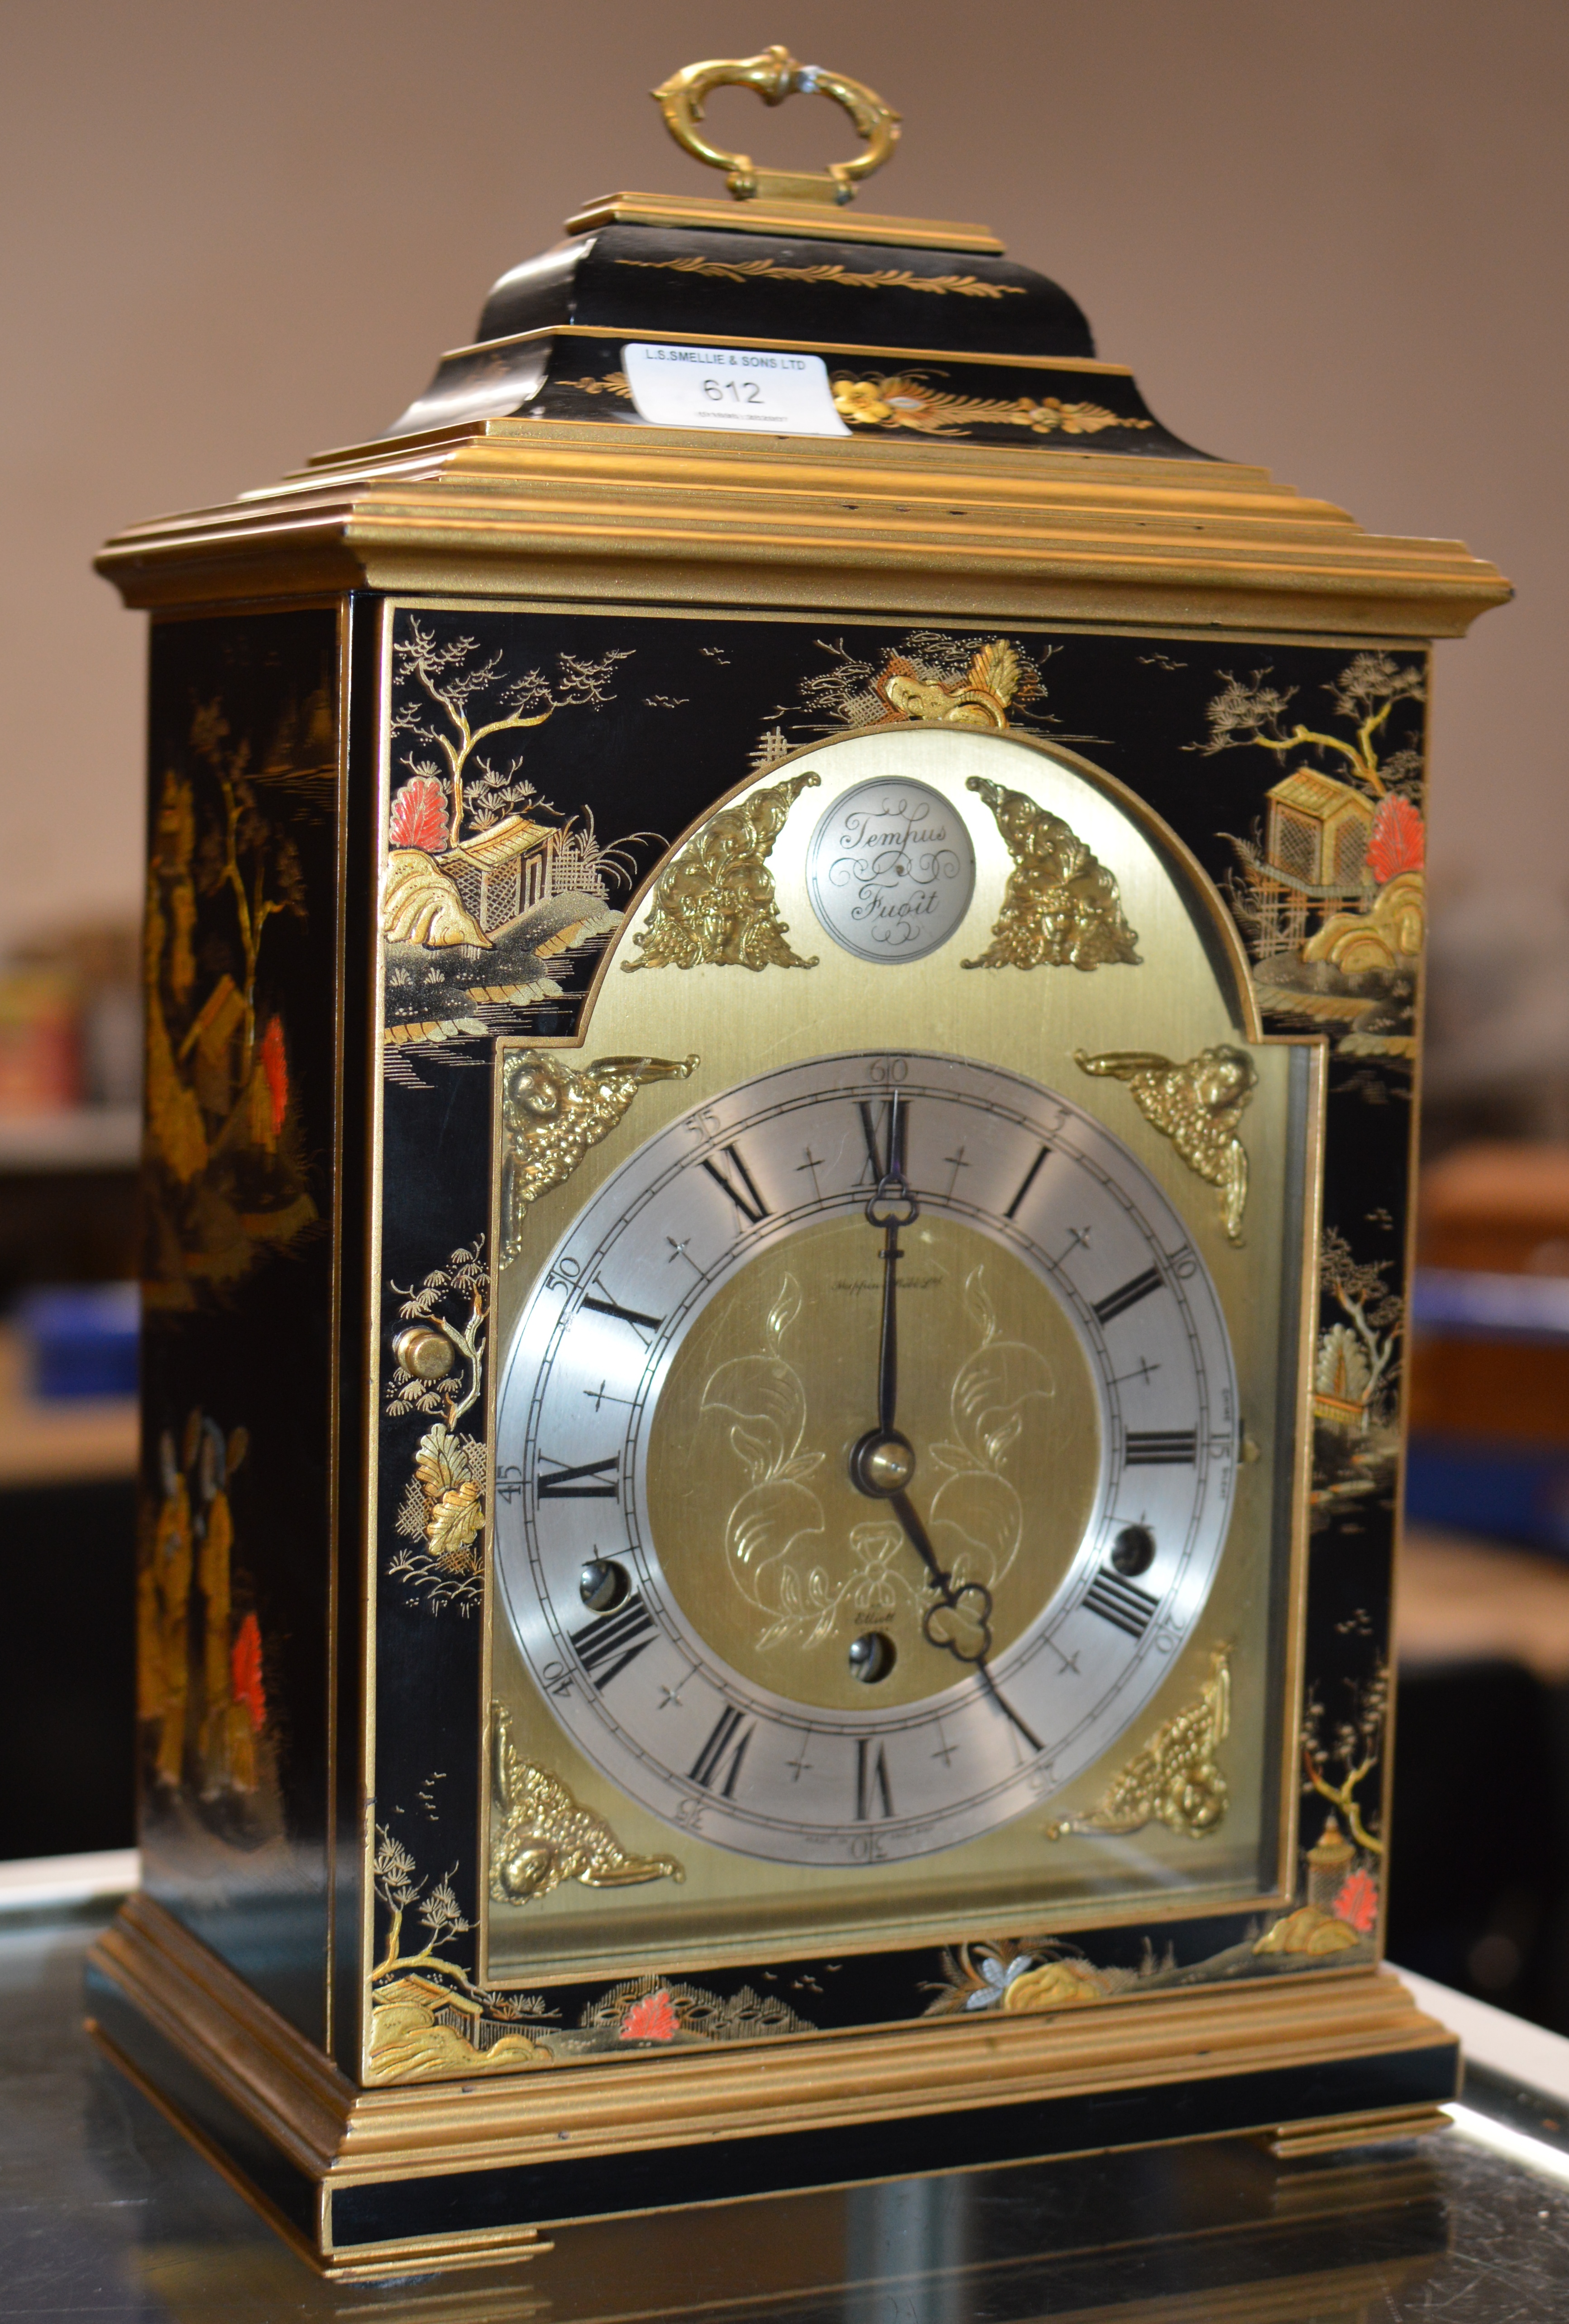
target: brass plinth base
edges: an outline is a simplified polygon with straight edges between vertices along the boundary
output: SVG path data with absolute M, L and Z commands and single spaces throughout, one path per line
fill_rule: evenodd
M 886 2032 L 698 2050 L 460 2081 L 359 2088 L 161 1908 L 139 1895 L 129 1900 L 88 1957 L 94 2037 L 290 2241 L 328 2274 L 369 2275 L 512 2260 L 547 2248 L 540 2230 L 571 2222 L 746 2197 L 1215 2135 L 1270 2135 L 1289 2153 L 1424 2128 L 1456 2085 L 1458 2048 L 1392 1975 L 1373 1971 L 1307 1975 L 1038 2015 L 939 2021 Z

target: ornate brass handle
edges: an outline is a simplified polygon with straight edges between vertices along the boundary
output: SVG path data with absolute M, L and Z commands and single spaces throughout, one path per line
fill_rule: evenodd
M 841 205 L 853 199 L 856 182 L 881 166 L 891 156 L 898 139 L 900 116 L 866 86 L 825 69 L 798 64 L 784 47 L 776 45 L 748 60 L 703 61 L 686 67 L 652 92 L 675 141 L 700 161 L 725 171 L 728 189 L 736 200 L 767 198 Z M 712 88 L 727 84 L 752 88 L 771 106 L 798 93 L 826 95 L 849 113 L 866 149 L 849 161 L 831 164 L 826 171 L 790 172 L 756 168 L 749 156 L 719 150 L 699 134 L 705 99 Z

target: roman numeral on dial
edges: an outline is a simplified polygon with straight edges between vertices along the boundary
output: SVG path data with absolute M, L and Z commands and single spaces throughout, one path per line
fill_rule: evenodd
M 878 1185 L 886 1177 L 903 1176 L 908 1142 L 909 1102 L 901 1099 L 897 1105 L 891 1100 L 876 1102 L 858 1101 L 858 1107 L 868 1158 L 858 1183 Z
M 538 1473 L 536 1479 L 537 1501 L 551 1499 L 616 1499 L 618 1492 L 619 1455 L 614 1454 L 603 1461 L 571 1466 L 552 1462 L 553 1473 Z M 541 1456 L 549 1461 L 553 1456 Z
M 643 1339 L 645 1333 L 654 1333 L 661 1328 L 665 1319 L 623 1306 L 609 1297 L 586 1295 L 580 1302 L 580 1307 L 625 1322 Z
M 1040 1170 L 1051 1153 L 1050 1146 L 1042 1144 L 1003 1215 L 1010 1220 L 1014 1219 L 1029 1194 Z
M 725 1162 L 715 1157 L 704 1157 L 701 1167 L 723 1191 L 749 1223 L 757 1224 L 770 1214 L 769 1209 L 736 1146 L 728 1145 L 720 1149 Z
M 634 1592 L 619 1607 L 568 1635 L 579 1663 L 597 1690 L 602 1690 L 643 1652 L 655 1635 L 655 1621 L 639 1595 Z
M 885 1748 L 882 1741 L 863 1738 L 856 1740 L 855 1820 L 869 1821 L 875 1815 L 887 1820 L 895 1815 Z
M 1103 1568 L 1096 1576 L 1083 1601 L 1084 1607 L 1131 1637 L 1140 1639 L 1158 1608 L 1159 1600 L 1110 1568 Z
M 1143 1432 L 1129 1431 L 1126 1437 L 1125 1464 L 1129 1466 L 1151 1465 L 1194 1465 L 1196 1461 L 1197 1431 L 1195 1427 L 1185 1430 Z
M 1094 1312 L 1103 1326 L 1122 1314 L 1161 1286 L 1162 1277 L 1158 1268 L 1152 1267 L 1131 1278 L 1102 1300 L 1094 1304 Z
M 745 1720 L 743 1711 L 733 1705 L 726 1705 L 689 1771 L 691 1780 L 727 1799 L 733 1797 L 744 1757 L 756 1724 Z

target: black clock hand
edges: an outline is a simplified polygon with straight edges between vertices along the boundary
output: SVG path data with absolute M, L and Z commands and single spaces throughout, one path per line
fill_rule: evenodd
M 998 1690 L 986 1661 L 992 1646 L 992 1598 L 983 1584 L 969 1583 L 956 1587 L 942 1564 L 905 1489 L 916 1471 L 913 1448 L 897 1428 L 897 1266 L 901 1254 L 898 1232 L 918 1216 L 918 1204 L 904 1176 L 899 1096 L 896 1090 L 891 1102 L 885 1168 L 866 1207 L 867 1221 L 883 1233 L 883 1279 L 878 1380 L 878 1427 L 859 1440 L 850 1453 L 851 1480 L 863 1493 L 888 1500 L 927 1571 L 939 1602 L 927 1609 L 922 1630 L 928 1640 L 971 1667 L 995 1703 L 1037 1753 L 1044 1747 Z M 969 1653 L 959 1638 L 937 1636 L 932 1618 L 946 1610 L 979 1632 L 980 1650 Z
M 951 1575 L 942 1567 L 921 1521 L 905 1492 L 900 1489 L 886 1496 L 911 1544 L 925 1564 L 939 1599 L 939 1605 L 927 1609 L 922 1629 L 929 1643 L 943 1648 L 971 1667 L 994 1702 L 1035 1751 L 1044 1748 L 1037 1736 L 998 1689 L 987 1662 L 992 1645 L 992 1595 L 983 1585 L 974 1582 L 955 1587 Z M 955 1611 L 978 1629 L 982 1642 L 979 1652 L 968 1652 L 960 1640 L 937 1636 L 932 1626 L 934 1617 L 942 1610 Z
M 862 1490 L 882 1497 L 903 1487 L 914 1473 L 914 1451 L 897 1427 L 897 1268 L 902 1254 L 898 1233 L 918 1216 L 918 1204 L 903 1175 L 901 1123 L 897 1090 L 891 1102 L 886 1167 L 865 1209 L 866 1220 L 883 1233 L 883 1277 L 878 1373 L 878 1426 L 857 1443 L 850 1455 L 853 1480 Z

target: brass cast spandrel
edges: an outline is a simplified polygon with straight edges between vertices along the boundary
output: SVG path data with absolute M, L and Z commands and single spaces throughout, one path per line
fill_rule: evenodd
M 714 814 L 658 880 L 647 924 L 632 939 L 640 957 L 623 957 L 623 972 L 658 967 L 739 966 L 758 972 L 769 966 L 814 968 L 817 956 L 803 957 L 788 944 L 789 925 L 780 916 L 768 857 L 800 791 L 817 785 L 821 778 L 807 770 Z
M 1246 1055 L 1230 1045 L 1218 1045 L 1179 1065 L 1159 1055 L 1136 1052 L 1092 1056 L 1075 1050 L 1075 1061 L 1083 1073 L 1112 1077 L 1128 1084 L 1144 1118 L 1170 1140 L 1179 1156 L 1196 1175 L 1220 1190 L 1226 1233 L 1232 1243 L 1241 1243 L 1249 1183 L 1248 1157 L 1238 1130 L 1257 1084 L 1257 1075 Z
M 549 1051 L 514 1050 L 507 1057 L 503 1078 L 504 1258 L 515 1255 L 524 1213 L 540 1194 L 569 1178 L 585 1154 L 619 1123 L 640 1089 L 652 1081 L 688 1078 L 699 1061 L 695 1053 L 678 1060 L 650 1056 L 608 1056 L 587 1067 L 574 1070 Z
M 544 1895 L 568 1880 L 593 1888 L 617 1888 L 660 1879 L 683 1880 L 683 1867 L 669 1856 L 641 1857 L 623 1848 L 605 1821 L 582 1806 L 558 1775 L 517 1751 L 508 1712 L 500 1704 L 493 1705 L 492 1773 L 500 1815 L 493 1832 L 490 1862 L 491 1894 L 499 1901 L 521 1904 Z
M 1165 1723 L 1114 1778 L 1093 1809 L 1053 1821 L 1045 1828 L 1047 1840 L 1056 1841 L 1073 1832 L 1133 1833 L 1157 1820 L 1189 1839 L 1199 1839 L 1214 1831 L 1225 1815 L 1231 1789 L 1216 1757 L 1230 1730 L 1231 1647 L 1229 1642 L 1213 1650 L 1208 1676 L 1197 1699 Z
M 649 1511 L 671 1588 L 696 1628 L 733 1667 L 798 1702 L 851 1712 L 867 1708 L 870 1690 L 852 1672 L 845 1647 L 858 1633 L 885 1634 L 897 1657 L 874 1691 L 879 1709 L 918 1702 L 952 1687 L 954 1663 L 922 1634 L 937 1596 L 891 1511 L 854 1489 L 849 1454 L 874 1413 L 880 1281 L 875 1239 L 860 1217 L 806 1227 L 782 1253 L 763 1253 L 707 1305 L 679 1349 L 660 1399 L 650 1452 Z M 1059 1587 L 1084 1530 L 1100 1468 L 1100 1433 L 1094 1382 L 1071 1323 L 1043 1283 L 997 1241 L 936 1213 L 903 1231 L 899 1296 L 909 1341 L 924 1353 L 903 1366 L 900 1425 L 914 1449 L 914 1485 L 924 1499 L 928 1534 L 956 1589 L 977 1582 L 992 1594 L 992 1653 L 1002 1654 Z
M 1062 818 L 1023 793 L 975 776 L 966 782 L 992 809 L 1014 865 L 987 951 L 964 964 L 966 968 L 1070 966 L 1087 972 L 1112 964 L 1139 965 L 1138 938 L 1123 914 L 1116 879 Z

